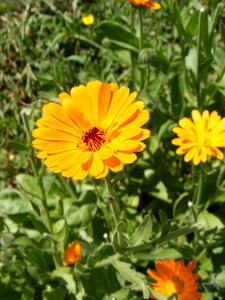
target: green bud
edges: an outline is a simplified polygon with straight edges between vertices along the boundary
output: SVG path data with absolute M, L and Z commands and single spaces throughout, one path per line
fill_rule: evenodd
M 139 54 L 139 59 L 140 63 L 145 64 L 152 64 L 154 61 L 156 57 L 155 50 L 154 50 L 150 48 L 145 48 L 141 50 Z

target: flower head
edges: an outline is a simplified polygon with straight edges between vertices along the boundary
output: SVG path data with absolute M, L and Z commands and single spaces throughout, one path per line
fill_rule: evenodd
M 169 261 L 158 260 L 155 266 L 156 267 L 156 271 L 148 269 L 147 272 L 152 279 L 156 280 L 156 283 L 150 283 L 151 288 L 160 294 L 164 296 L 169 296 L 173 294 L 176 294 L 179 300 L 196 300 L 201 299 L 202 294 L 196 290 L 198 290 L 198 286 L 195 281 L 199 278 L 199 274 L 193 274 L 192 271 L 196 266 L 196 262 L 194 261 L 189 262 L 188 266 L 185 266 L 183 260 L 175 261 L 172 259 L 167 260 Z
M 87 26 L 92 25 L 94 22 L 94 16 L 91 14 L 87 15 L 86 15 L 82 17 L 82 23 Z
M 80 242 L 71 242 L 67 247 L 64 253 L 64 262 L 63 262 L 65 266 L 70 265 L 68 264 L 73 264 L 77 262 L 81 259 L 82 253 L 82 246 Z
M 35 138 L 33 142 L 33 147 L 42 151 L 37 154 L 37 157 L 45 159 L 45 165 L 49 167 L 54 173 L 60 173 L 65 177 L 72 178 L 75 180 L 82 180 L 89 174 L 96 178 L 103 178 L 107 176 L 109 170 L 116 172 L 123 170 L 123 165 L 133 163 L 137 157 L 135 153 L 144 150 L 145 144 L 141 141 L 149 137 L 150 131 L 140 127 L 147 122 L 149 118 L 149 112 L 144 109 L 144 103 L 141 101 L 134 102 L 137 92 L 130 93 L 128 88 L 124 86 L 120 88 L 116 83 L 103 83 L 99 81 L 91 81 L 86 86 L 82 85 L 72 88 L 70 95 L 64 92 L 59 95 L 60 104 L 52 103 L 45 104 L 43 108 L 44 116 L 37 121 L 37 128 L 32 131 Z
M 208 156 L 214 156 L 219 159 L 223 159 L 224 157 L 223 153 L 217 147 L 225 147 L 225 118 L 221 118 L 215 110 L 211 113 L 207 110 L 203 111 L 202 115 L 198 110 L 192 110 L 192 117 L 193 121 L 185 117 L 180 120 L 179 123 L 180 127 L 173 128 L 173 132 L 175 132 L 178 137 L 172 140 L 172 144 L 179 146 L 179 147 L 176 151 L 177 154 L 185 154 L 184 159 L 185 163 L 193 160 L 194 165 L 197 165 L 201 162 L 206 162 Z
M 151 0 L 129 0 L 131 3 L 137 6 L 141 6 L 141 5 L 157 10 L 161 8 L 161 5 L 158 3 Z

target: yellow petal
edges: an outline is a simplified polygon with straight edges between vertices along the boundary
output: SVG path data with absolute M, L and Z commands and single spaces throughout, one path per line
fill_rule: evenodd
M 50 128 L 42 127 L 40 128 L 34 129 L 32 132 L 33 137 L 45 140 L 52 141 L 68 141 L 75 142 L 77 141 L 77 137 L 71 133 L 66 132 Z
M 123 163 L 128 164 L 133 163 L 137 158 L 136 154 L 132 153 L 128 153 L 118 152 L 116 155 L 119 160 Z
M 102 173 L 104 169 L 104 165 L 103 161 L 99 158 L 98 153 L 95 153 L 93 156 L 94 158 L 91 166 L 89 170 L 92 176 L 95 177 Z
M 63 92 L 59 94 L 58 97 L 61 104 L 62 104 L 65 99 L 70 99 L 70 95 L 67 93 Z

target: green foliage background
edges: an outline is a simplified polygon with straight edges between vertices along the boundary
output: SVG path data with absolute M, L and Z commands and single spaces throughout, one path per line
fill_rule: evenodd
M 225 13 L 224 2 L 219 0 L 197 1 L 192 0 L 176 1 L 169 0 L 161 1 L 161 11 L 142 8 L 143 28 L 143 40 L 140 39 L 139 10 L 127 1 L 118 0 L 100 1 L 21 0 L 17 1 L 1 1 L 0 6 L 0 87 L 0 129 L 1 135 L 0 164 L 0 300 L 103 299 L 148 299 L 150 290 L 148 286 L 150 279 L 146 274 L 146 269 L 153 266 L 156 259 L 183 259 L 187 262 L 194 259 L 198 262 L 197 272 L 200 276 L 199 287 L 204 300 L 225 299 L 225 258 L 224 254 L 225 240 L 225 163 L 212 158 L 201 168 L 183 162 L 183 158 L 176 155 L 170 140 L 175 136 L 171 130 L 182 116 L 189 117 L 192 108 L 215 110 L 225 117 Z M 78 183 L 67 180 L 58 175 L 52 174 L 36 159 L 31 144 L 31 132 L 41 114 L 41 106 L 48 101 L 57 101 L 57 95 L 62 91 L 68 92 L 72 87 L 93 79 L 117 82 L 139 92 L 138 99 L 143 99 L 151 113 L 151 120 L 148 125 L 152 133 L 145 150 L 136 162 L 112 178 L 120 201 L 124 235 L 127 239 L 130 247 L 152 242 L 152 246 L 145 250 L 115 252 L 111 242 L 114 234 L 114 223 L 108 207 L 106 190 L 104 181 L 90 178 Z M 82 241 L 84 258 L 74 266 L 55 268 L 52 253 L 61 257 L 68 243 L 74 240 Z M 169 239 L 170 235 L 182 228 L 189 228 L 197 222 L 203 226 L 203 230 Z M 43 197 L 47 197 L 47 204 L 53 225 L 53 231 L 49 230 L 43 206 Z M 91 12 L 96 17 L 92 26 L 83 26 L 80 17 Z M 202 194 L 199 204 L 194 203 L 199 185 L 200 172 L 204 172 Z M 155 239 L 160 239 L 165 242 L 154 244 Z

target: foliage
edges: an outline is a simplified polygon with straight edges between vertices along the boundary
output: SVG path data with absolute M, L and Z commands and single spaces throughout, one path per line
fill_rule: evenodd
M 182 116 L 189 116 L 192 108 L 214 110 L 225 117 L 224 99 L 225 95 L 225 4 L 218 0 L 204 1 L 161 1 L 161 10 L 155 11 L 145 8 L 141 10 L 122 0 L 98 1 L 87 1 L 21 0 L 0 2 L 1 37 L 0 44 L 0 92 L 1 114 L 0 221 L 1 236 L 0 241 L 0 299 L 5 300 L 55 299 L 59 300 L 70 299 L 148 299 L 151 291 L 149 285 L 150 279 L 146 274 L 147 267 L 152 267 L 156 259 L 174 259 L 197 260 L 200 279 L 199 287 L 204 299 L 224 299 L 225 287 L 225 260 L 224 256 L 225 234 L 224 219 L 225 199 L 225 163 L 212 158 L 202 166 L 195 167 L 176 155 L 171 140 L 174 136 L 171 130 Z M 57 94 L 81 83 L 87 83 L 91 78 L 109 82 L 114 81 L 139 92 L 138 99 L 143 99 L 151 113 L 151 120 L 148 126 L 152 132 L 145 151 L 133 165 L 127 166 L 121 174 L 112 174 L 112 180 L 120 202 L 121 231 L 128 249 L 116 249 L 114 224 L 108 205 L 105 181 L 89 178 L 81 182 L 73 182 L 50 172 L 36 159 L 31 144 L 31 132 L 41 112 L 40 107 L 48 101 L 57 101 Z M 83 251 L 82 260 L 72 267 L 59 266 L 66 246 L 73 240 L 82 242 Z M 89 12 L 95 16 L 95 23 L 89 27 L 82 24 L 81 17 Z M 199 190 L 199 177 L 203 181 L 200 202 L 196 204 L 196 194 Z M 143 26 L 140 31 L 140 15 Z

